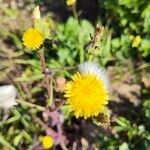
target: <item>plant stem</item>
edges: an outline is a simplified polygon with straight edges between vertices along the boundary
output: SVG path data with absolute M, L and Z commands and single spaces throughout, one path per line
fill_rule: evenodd
M 93 55 L 90 55 L 89 57 L 89 61 L 92 61 L 93 57 Z
M 64 71 L 68 70 L 72 70 L 78 67 L 76 66 L 69 67 L 71 66 L 67 67 L 63 67 L 55 68 L 48 68 L 47 73 L 49 74 L 53 73 L 51 74 L 56 74 L 54 73 Z
M 64 139 L 62 137 L 62 126 L 60 122 L 58 123 L 57 124 L 57 128 L 59 135 L 61 138 L 60 143 L 60 147 L 61 145 L 62 150 L 68 150 L 68 149 L 65 144 Z
M 76 4 L 72 5 L 71 7 L 73 14 L 74 17 L 77 21 L 78 19 L 78 15 L 76 7 Z
M 49 135 L 57 135 L 57 134 L 52 128 L 47 126 L 40 118 L 36 117 L 34 118 L 35 122 L 36 122 L 44 129 L 47 131 L 49 131 Z
M 41 63 L 42 69 L 42 71 L 45 75 L 44 79 L 45 78 L 46 87 L 48 94 L 47 106 L 50 107 L 51 106 L 53 110 L 54 108 L 54 104 L 52 94 L 53 96 L 52 92 L 53 94 L 53 90 L 52 87 L 53 89 L 52 84 L 52 78 L 51 74 L 47 74 L 47 68 L 44 54 L 44 50 L 42 47 L 38 52 Z
M 40 111 L 44 111 L 45 109 L 45 107 L 40 106 L 26 101 L 22 100 L 18 101 L 17 102 L 19 103 L 24 106 L 24 105 L 32 108 L 35 108 Z

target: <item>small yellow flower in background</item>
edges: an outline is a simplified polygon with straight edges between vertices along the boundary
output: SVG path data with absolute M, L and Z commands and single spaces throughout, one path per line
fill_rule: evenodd
M 41 15 L 39 6 L 36 6 L 33 11 L 33 15 L 34 19 L 41 19 Z
M 75 4 L 76 2 L 76 0 L 66 0 L 67 7 L 68 6 L 70 6 Z
M 53 147 L 54 141 L 52 137 L 47 135 L 47 136 L 42 137 L 41 141 L 42 143 L 43 148 L 45 149 L 49 149 Z
M 138 47 L 140 45 L 141 41 L 142 40 L 140 36 L 139 35 L 133 38 L 132 47 Z
M 106 106 L 108 103 L 109 98 L 108 91 L 108 81 L 105 73 L 98 65 L 93 62 L 86 62 L 80 65 L 79 66 L 79 72 L 74 75 L 73 74 L 72 81 L 69 81 L 66 85 L 65 92 L 65 96 L 67 99 L 67 104 L 71 107 L 69 108 L 73 111 L 76 118 L 80 117 L 84 117 L 86 119 L 93 116 L 97 116 L 100 113 L 104 113 L 105 111 Z
M 23 44 L 29 49 L 33 49 L 34 50 L 39 49 L 41 45 L 42 45 L 44 41 L 44 37 L 42 33 L 38 30 L 33 28 L 29 28 L 23 35 Z

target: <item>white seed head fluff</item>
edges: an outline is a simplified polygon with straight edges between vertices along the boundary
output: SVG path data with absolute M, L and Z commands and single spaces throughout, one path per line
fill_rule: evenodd
M 0 107 L 3 108 L 9 109 L 10 108 L 14 106 L 15 105 L 17 105 L 16 99 L 17 93 L 17 89 L 12 85 L 3 85 L 5 86 L 0 86 Z
M 104 84 L 105 84 L 107 89 L 109 89 L 109 81 L 106 73 L 104 69 L 99 66 L 99 65 L 94 62 L 90 61 L 86 62 L 85 62 L 79 65 L 78 67 L 81 74 L 94 74 L 100 78 L 102 81 L 103 79 Z

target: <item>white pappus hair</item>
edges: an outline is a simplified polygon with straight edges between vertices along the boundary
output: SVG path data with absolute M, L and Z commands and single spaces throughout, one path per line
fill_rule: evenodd
M 102 80 L 103 80 L 107 88 L 109 88 L 109 81 L 106 73 L 104 69 L 99 66 L 99 65 L 94 62 L 90 61 L 86 62 L 85 62 L 81 64 L 78 66 L 80 73 L 85 74 L 90 74 L 88 73 L 93 74 L 94 74 L 100 78 Z
M 3 85 L 5 86 L 0 86 L 0 108 L 3 108 L 8 109 L 14 106 L 15 105 L 17 105 L 16 99 L 17 93 L 17 88 L 16 90 L 15 86 L 11 85 Z

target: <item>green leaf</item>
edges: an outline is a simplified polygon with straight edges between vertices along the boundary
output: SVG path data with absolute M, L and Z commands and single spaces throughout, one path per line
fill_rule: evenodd
M 4 138 L 1 134 L 0 136 L 0 142 L 5 148 L 9 148 L 11 150 L 15 150 L 15 148 L 6 140 Z
M 142 54 L 145 58 L 146 57 L 150 56 L 150 43 L 149 45 L 150 37 L 148 36 L 144 38 L 143 38 L 141 42 Z
M 145 32 L 149 32 L 150 34 L 150 11 L 148 11 L 145 16 L 144 21 L 144 30 Z
M 34 22 L 34 28 L 38 29 L 42 34 L 43 32 L 43 34 L 46 40 L 47 37 L 48 39 L 50 35 L 50 26 L 49 22 L 45 19 L 35 19 Z
M 71 110 L 69 105 L 65 105 L 61 107 L 61 110 L 64 116 L 64 120 L 68 120 L 70 117 L 72 111 Z

